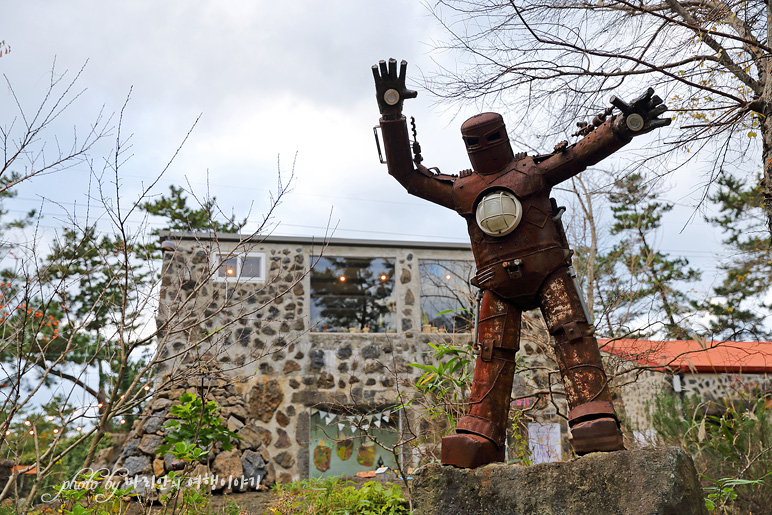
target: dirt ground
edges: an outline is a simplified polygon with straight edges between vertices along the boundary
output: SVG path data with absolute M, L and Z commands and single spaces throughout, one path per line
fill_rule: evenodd
M 213 512 L 218 513 L 216 510 L 227 505 L 228 500 L 235 502 L 240 508 L 239 515 L 263 515 L 267 507 L 273 498 L 274 494 L 270 491 L 258 491 L 254 492 L 237 493 L 226 495 L 216 495 L 212 497 L 211 506 Z

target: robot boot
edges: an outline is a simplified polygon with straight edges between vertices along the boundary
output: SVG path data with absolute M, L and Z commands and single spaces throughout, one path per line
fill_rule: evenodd
M 593 452 L 606 452 L 624 449 L 619 421 L 615 413 L 597 341 L 592 335 L 594 331 L 576 285 L 567 269 L 562 269 L 553 274 L 544 285 L 542 299 L 542 310 L 551 333 L 555 338 L 555 354 L 564 385 L 569 409 L 570 440 L 576 454 L 581 455 Z
M 477 345 L 480 351 L 476 361 L 468 412 L 457 424 L 457 434 L 443 437 L 441 447 L 441 463 L 464 468 L 473 468 L 492 462 L 505 461 L 505 443 L 507 422 L 515 367 L 515 355 L 519 346 L 520 318 L 521 312 L 489 291 L 485 291 L 480 307 Z
M 596 339 L 591 336 L 584 336 L 571 342 L 558 337 L 555 352 L 563 380 L 569 407 L 568 419 L 571 432 L 571 443 L 577 455 L 581 455 L 593 452 L 606 452 L 624 449 L 620 425 L 613 406 Z

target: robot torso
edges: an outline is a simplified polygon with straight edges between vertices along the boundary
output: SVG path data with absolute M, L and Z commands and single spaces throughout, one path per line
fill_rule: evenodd
M 455 209 L 466 220 L 478 272 L 474 282 L 478 287 L 495 291 L 499 296 L 529 305 L 535 302 L 539 288 L 548 275 L 561 266 L 570 265 L 570 251 L 555 207 L 549 196 L 551 190 L 533 157 L 525 157 L 511 163 L 497 174 L 485 175 L 473 172 L 464 174 L 454 181 L 452 194 Z M 497 204 L 502 196 L 512 204 L 512 209 L 518 211 L 518 215 L 501 215 L 509 218 L 504 234 L 496 235 L 484 230 L 481 222 L 480 203 L 493 200 Z

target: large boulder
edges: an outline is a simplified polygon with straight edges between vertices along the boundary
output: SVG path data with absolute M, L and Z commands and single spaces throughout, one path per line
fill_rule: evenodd
M 498 464 L 492 464 L 475 469 L 463 469 L 437 464 L 430 464 L 416 471 L 412 496 L 414 501 L 415 515 L 438 515 L 452 513 L 468 515 L 557 514 L 673 515 L 694 514 L 699 515 L 706 514 L 702 492 L 691 457 L 679 448 L 668 447 L 606 453 L 595 453 L 567 462 L 548 463 L 527 467 Z
M 222 489 L 229 494 L 234 489 L 240 489 L 244 474 L 240 455 L 240 451 L 223 451 L 216 456 L 212 465 L 212 473 L 217 477 L 217 481 L 214 486 L 215 491 Z
M 247 488 L 255 489 L 262 484 L 268 483 L 272 484 L 273 478 L 269 476 L 268 464 L 260 453 L 248 450 L 242 454 L 241 462 Z

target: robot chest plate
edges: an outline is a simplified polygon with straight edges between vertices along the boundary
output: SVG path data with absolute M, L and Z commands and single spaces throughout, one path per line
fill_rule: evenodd
M 490 204 L 482 200 L 491 201 L 492 198 L 499 198 L 503 205 L 504 212 L 516 210 L 515 202 L 519 205 L 522 200 L 543 191 L 548 196 L 548 189 L 541 175 L 536 172 L 535 167 L 527 166 L 529 160 L 522 160 L 503 172 L 487 176 L 473 173 L 466 177 L 460 178 L 454 182 L 453 193 L 454 204 L 457 212 L 463 216 L 475 214 L 477 216 L 478 206 Z M 503 191 L 507 192 L 507 196 L 513 196 L 514 200 L 510 200 L 501 196 L 491 197 Z M 481 229 L 489 234 L 487 230 L 481 225 Z

